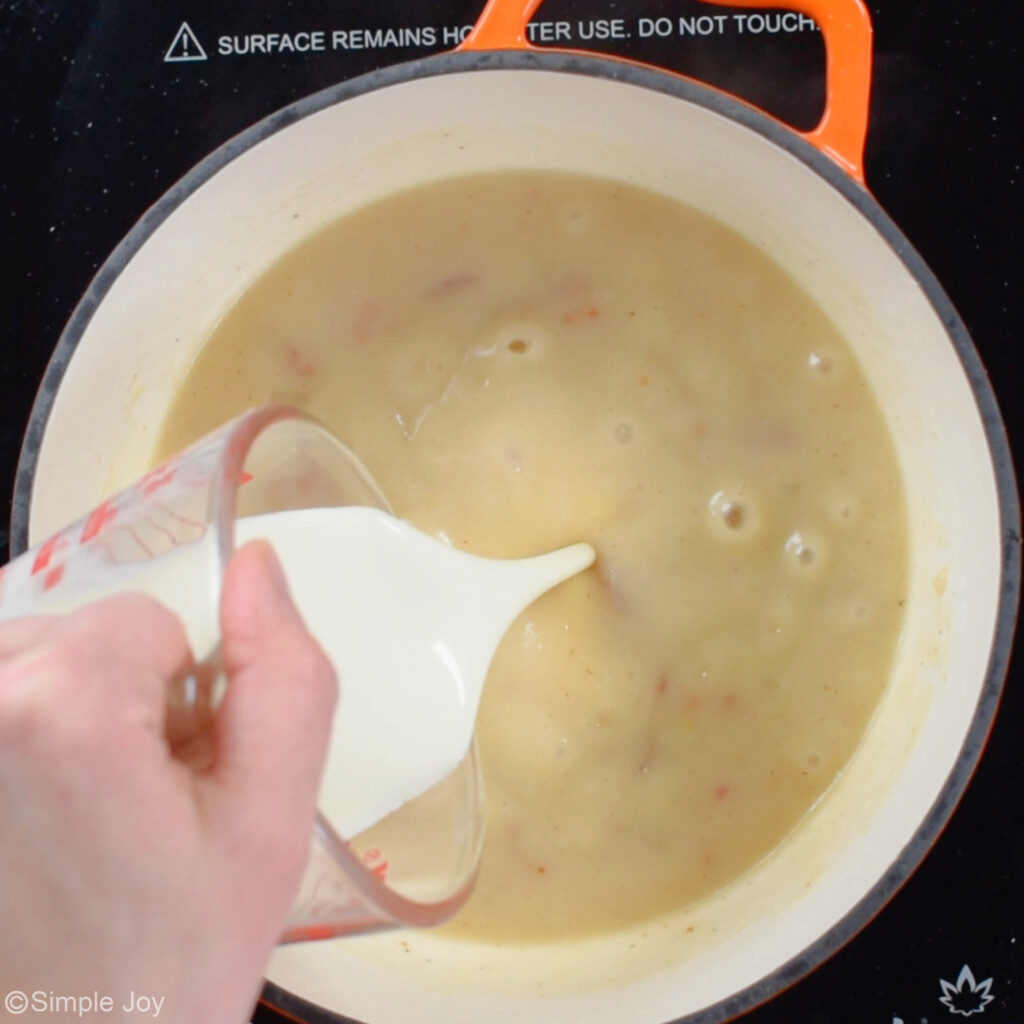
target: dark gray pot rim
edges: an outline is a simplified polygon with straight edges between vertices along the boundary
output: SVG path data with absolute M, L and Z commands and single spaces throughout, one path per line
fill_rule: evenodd
M 235 158 L 286 126 L 339 102 L 383 87 L 451 73 L 498 69 L 554 71 L 625 82 L 681 99 L 722 115 L 759 134 L 792 155 L 824 179 L 875 227 L 919 284 L 946 329 L 972 389 L 984 425 L 995 472 L 1002 531 L 1002 572 L 999 610 L 986 679 L 961 753 L 941 792 L 912 839 L 869 893 L 826 933 L 779 969 L 726 999 L 674 1022 L 678 1024 L 720 1024 L 770 999 L 811 972 L 864 928 L 882 909 L 922 861 L 956 807 L 979 760 L 993 723 L 1012 649 L 1020 586 L 1020 510 L 1013 464 L 1005 429 L 986 371 L 962 321 L 930 269 L 875 200 L 832 161 L 785 126 L 725 94 L 673 74 L 610 58 L 539 51 L 523 51 L 441 54 L 381 69 L 336 85 L 287 106 L 225 143 L 201 162 L 149 209 L 101 267 L 72 315 L 54 351 L 33 406 L 18 465 L 12 512 L 11 547 L 13 556 L 27 549 L 29 503 L 41 442 L 54 400 L 70 359 L 96 309 L 131 258 L 166 218 L 194 191 Z M 281 1012 L 307 1024 L 360 1024 L 316 1006 L 268 981 L 262 1001 Z

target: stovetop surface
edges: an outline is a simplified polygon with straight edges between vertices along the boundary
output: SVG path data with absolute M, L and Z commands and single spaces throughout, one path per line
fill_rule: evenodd
M 455 33 L 475 20 L 481 3 L 379 0 L 371 6 L 347 0 L 222 0 L 217 6 L 198 0 L 60 0 L 8 0 L 0 9 L 0 209 L 4 237 L 0 303 L 0 492 L 10 496 L 17 456 L 37 386 L 63 326 L 96 270 L 145 209 L 210 150 L 272 111 L 344 78 L 448 48 Z M 968 327 L 990 373 L 1014 449 L 1024 450 L 1024 406 L 1017 394 L 1024 329 L 1024 80 L 1020 36 L 1010 5 L 869 0 L 875 31 L 874 94 L 865 168 L 870 189 L 937 275 Z M 1020 948 L 1024 940 L 1024 826 L 1022 820 L 1024 669 L 1017 654 L 989 746 L 960 806 L 921 868 L 865 930 L 810 976 L 742 1018 L 752 1024 L 932 1024 L 971 1017 L 983 1024 L 1020 1024 L 1024 1013 Z M 538 16 L 537 42 L 567 30 L 570 44 L 648 61 L 719 85 L 803 129 L 814 124 L 823 101 L 821 40 L 815 31 L 753 31 L 761 22 L 736 20 L 736 10 L 681 0 L 672 3 L 548 0 Z M 705 34 L 679 36 L 677 19 L 706 16 L 714 27 Z M 956 985 L 966 968 L 973 982 L 951 1006 L 942 1002 L 942 980 Z M 602 21 L 611 36 L 617 21 L 628 38 L 599 39 Z M 270 34 L 290 35 L 292 51 L 266 41 Z M 0 545 L 7 542 L 7 508 L 0 522 Z M 259 1008 L 256 1021 L 277 1020 L 271 1009 Z

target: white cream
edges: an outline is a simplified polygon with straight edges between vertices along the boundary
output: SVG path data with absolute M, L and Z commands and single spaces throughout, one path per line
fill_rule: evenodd
M 236 525 L 236 544 L 259 538 L 269 539 L 281 559 L 298 609 L 337 669 L 342 693 L 320 794 L 320 809 L 343 838 L 351 838 L 439 781 L 457 765 L 469 747 L 487 670 L 501 638 L 520 613 L 544 592 L 592 564 L 596 554 L 588 543 L 523 560 L 486 559 L 453 549 L 378 509 L 354 507 L 281 512 L 242 520 Z

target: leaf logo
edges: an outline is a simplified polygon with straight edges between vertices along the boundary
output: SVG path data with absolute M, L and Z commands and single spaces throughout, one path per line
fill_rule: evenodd
M 994 998 L 990 993 L 993 979 L 989 978 L 979 983 L 975 979 L 969 967 L 964 965 L 959 974 L 955 985 L 945 980 L 939 980 L 943 993 L 939 1000 L 951 1013 L 964 1016 L 969 1016 L 975 1013 L 981 1013 Z

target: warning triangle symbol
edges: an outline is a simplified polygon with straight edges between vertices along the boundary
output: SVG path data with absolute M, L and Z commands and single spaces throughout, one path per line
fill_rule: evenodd
M 208 59 L 205 51 L 187 22 L 183 22 L 175 36 L 164 58 L 164 62 L 203 61 Z

